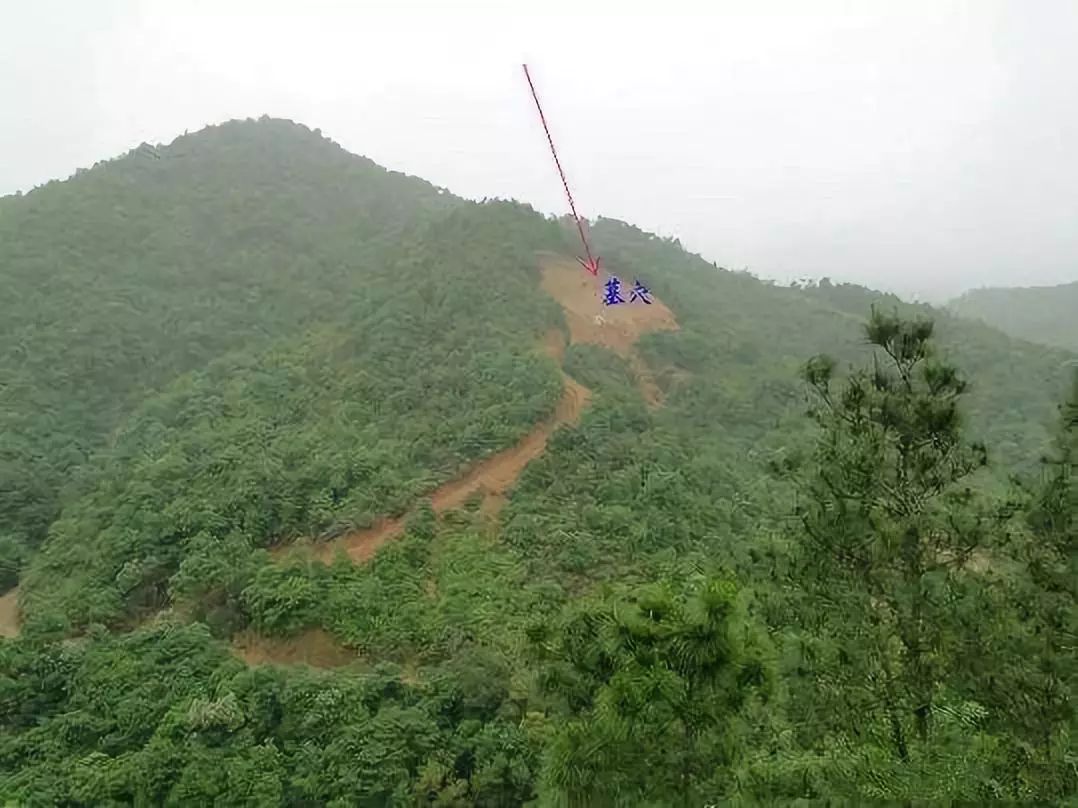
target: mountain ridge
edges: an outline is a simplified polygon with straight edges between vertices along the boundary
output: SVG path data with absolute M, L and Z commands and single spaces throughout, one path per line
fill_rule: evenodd
M 442 259 L 488 262 L 497 250 L 470 243 L 468 233 L 501 226 L 521 233 L 515 259 L 530 279 L 485 269 L 485 288 L 461 304 L 480 320 L 508 304 L 502 285 L 515 276 L 545 313 L 522 346 L 565 318 L 534 283 L 535 251 L 567 252 L 573 243 L 566 221 L 555 222 L 514 203 L 469 203 L 419 179 L 386 171 L 299 124 L 267 118 L 231 122 L 178 138 L 152 155 L 137 148 L 62 183 L 51 183 L 15 200 L 0 221 L 5 287 L 18 291 L 8 299 L 0 325 L 6 344 L 5 440 L 1 447 L 0 522 L 19 546 L 37 546 L 57 514 L 61 495 L 139 397 L 227 352 L 263 346 L 346 316 L 356 304 L 370 311 L 401 305 L 402 320 L 385 320 L 385 327 L 423 327 L 413 314 L 439 302 L 430 292 L 389 281 L 395 273 L 430 273 Z M 682 250 L 675 239 L 663 239 L 616 220 L 599 218 L 591 227 L 592 236 L 614 270 L 642 278 L 676 310 L 680 321 L 700 324 L 699 334 L 651 335 L 640 341 L 637 372 L 659 369 L 652 399 L 664 394 L 661 383 L 687 379 L 700 364 L 701 338 L 737 367 L 770 355 L 789 375 L 774 388 L 787 387 L 804 355 L 790 350 L 807 329 L 821 332 L 821 349 L 843 343 L 843 328 L 827 322 L 837 310 L 858 317 L 875 301 L 921 313 L 934 311 L 849 285 L 787 290 L 746 274 L 729 272 Z M 1009 453 L 1052 417 L 1047 394 L 1040 413 L 1028 427 L 1013 419 L 1003 446 Z M 1023 348 L 1027 370 L 1067 361 L 1069 354 L 1044 355 Z M 43 446 L 59 438 L 69 417 L 72 431 L 63 458 Z M 1000 420 L 1012 407 L 997 401 L 982 408 L 983 418 Z M 977 351 L 971 371 L 995 373 L 987 354 Z M 445 246 L 438 256 L 408 246 L 430 240 Z M 1005 351 L 1006 341 L 985 332 L 974 344 L 987 340 Z M 1009 388 L 992 382 L 982 391 L 987 397 Z M 527 322 L 534 304 L 520 300 L 519 312 Z M 841 353 L 853 357 L 857 346 L 846 344 Z M 475 305 L 486 298 L 495 309 Z
M 1059 455 L 1056 410 L 1067 352 L 1014 339 L 990 327 L 848 284 L 786 288 L 721 268 L 631 224 L 600 218 L 588 228 L 609 274 L 647 286 L 654 301 L 604 307 L 601 282 L 575 266 L 576 226 L 512 201 L 470 202 L 407 175 L 393 175 L 291 122 L 262 118 L 209 128 L 0 204 L 0 283 L 18 292 L 0 302 L 0 608 L 21 610 L 21 637 L 0 642 L 0 796 L 34 804 L 551 805 L 578 787 L 561 779 L 566 771 L 615 772 L 594 794 L 622 790 L 623 804 L 684 804 L 709 800 L 790 802 L 840 794 L 852 801 L 1066 793 L 1072 776 L 1051 722 L 1021 699 L 1044 692 L 1043 638 L 1024 622 L 1037 582 L 1019 575 L 1030 527 L 1012 518 L 989 563 L 934 566 L 904 593 L 943 597 L 941 638 L 959 637 L 975 663 L 937 681 L 939 733 L 924 741 L 912 730 L 920 700 L 882 710 L 871 656 L 892 646 L 848 643 L 832 630 L 801 569 L 802 492 L 784 474 L 825 444 L 806 414 L 805 372 L 814 354 L 832 355 L 839 385 L 852 367 L 881 367 L 864 325 L 872 307 L 913 320 L 936 319 L 937 360 L 955 360 L 969 388 L 941 370 L 926 380 L 963 393 L 936 421 L 987 442 L 986 466 L 948 495 L 960 518 L 932 521 L 934 532 L 995 530 L 997 512 L 1014 513 L 1012 479 L 1035 480 L 1043 454 Z M 871 618 L 908 566 L 904 555 L 839 623 Z M 564 770 L 578 740 L 618 753 Z M 912 761 L 891 750 L 895 722 L 908 729 Z M 350 559 L 332 540 L 351 535 L 364 543 Z M 999 495 L 998 507 L 964 511 L 965 503 Z M 880 527 L 888 542 L 900 535 L 893 514 Z M 491 463 L 494 500 L 484 503 L 482 485 Z M 901 675 L 910 664 L 899 651 L 887 658 Z M 951 665 L 949 644 L 933 653 Z
M 1016 337 L 1078 352 L 1078 317 L 1074 316 L 1078 308 L 1078 281 L 1070 283 L 1030 287 L 986 288 L 971 290 L 947 303 L 945 307 L 961 316 L 980 320 Z

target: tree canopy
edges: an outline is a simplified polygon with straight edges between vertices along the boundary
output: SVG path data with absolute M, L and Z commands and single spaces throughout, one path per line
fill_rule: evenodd
M 1074 705 L 1078 386 L 1066 387 L 1069 352 L 1014 340 L 993 328 L 846 284 L 784 288 L 717 267 L 668 240 L 611 219 L 590 226 L 598 253 L 620 276 L 640 278 L 671 311 L 679 326 L 640 337 L 629 357 L 595 344 L 572 344 L 556 356 L 542 346 L 551 333 L 565 343 L 580 323 L 543 290 L 539 258 L 573 250 L 574 226 L 509 201 L 470 202 L 352 155 L 304 126 L 269 119 L 232 122 L 129 154 L 0 204 L 0 403 L 0 588 L 17 592 L 22 633 L 0 642 L 0 797 L 17 805 L 571 806 L 1001 801 L 1064 804 L 1078 792 Z M 453 509 L 434 507 L 439 487 L 523 440 L 556 412 L 567 378 L 590 392 L 579 421 L 560 426 L 501 499 L 476 492 Z M 334 643 L 337 666 L 247 663 L 240 636 L 302 648 L 312 635 Z M 309 550 L 400 516 L 401 533 L 360 564 L 342 552 L 324 562 Z M 643 371 L 661 395 L 644 397 Z

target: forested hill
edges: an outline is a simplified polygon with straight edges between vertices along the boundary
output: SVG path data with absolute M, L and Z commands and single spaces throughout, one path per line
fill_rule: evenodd
M 0 799 L 22 805 L 669 805 L 837 800 L 1059 800 L 1073 791 L 1073 579 L 1067 572 L 1076 396 L 1064 383 L 1074 353 L 1014 340 L 996 330 L 856 287 L 784 288 L 724 269 L 629 224 L 601 218 L 590 229 L 605 266 L 622 281 L 626 304 L 604 309 L 593 281 L 574 265 L 575 229 L 514 202 L 473 203 L 355 156 L 301 125 L 267 119 L 232 122 L 133 152 L 0 204 L 0 635 L 0 692 Z M 638 280 L 654 300 L 628 302 Z
M 1015 337 L 1078 351 L 1078 281 L 1073 283 L 1043 287 L 989 288 L 972 290 L 949 302 L 946 307 L 961 316 L 981 320 Z
M 743 368 L 730 375 L 730 361 L 750 365 L 757 384 L 767 388 L 764 381 L 773 370 L 780 374 L 774 384 L 789 384 L 795 369 L 805 361 L 805 347 L 832 354 L 843 363 L 864 358 L 866 345 L 859 328 L 873 307 L 912 318 L 928 318 L 935 322 L 939 351 L 965 371 L 971 382 L 965 408 L 975 432 L 987 441 L 1004 468 L 1030 467 L 1049 437 L 1043 426 L 1054 421 L 1057 403 L 1067 390 L 1069 365 L 1076 357 L 1073 352 L 1017 340 L 981 323 L 968 321 L 924 304 L 910 304 L 893 295 L 850 284 L 817 283 L 783 289 L 746 273 L 730 272 L 683 250 L 675 240 L 662 239 L 621 222 L 600 219 L 593 231 L 603 254 L 627 271 L 655 273 L 654 282 L 682 320 L 693 323 L 694 328 L 678 336 L 664 335 L 658 339 L 678 352 L 667 359 L 679 366 L 694 367 L 704 360 L 712 365 L 703 375 L 728 391 L 738 388 Z M 763 410 L 753 416 L 760 422 Z
M 385 293 L 374 279 L 411 231 L 456 205 L 454 198 L 423 181 L 387 171 L 288 121 L 234 122 L 180 138 L 160 150 L 145 146 L 60 182 L 52 182 L 0 207 L 0 350 L 0 533 L 36 544 L 57 514 L 58 494 L 123 415 L 174 378 L 225 353 L 267 344 L 346 314 L 369 272 L 372 296 Z

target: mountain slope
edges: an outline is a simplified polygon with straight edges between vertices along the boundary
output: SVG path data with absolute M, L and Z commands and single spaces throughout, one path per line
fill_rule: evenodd
M 971 290 L 949 302 L 947 308 L 962 317 L 981 320 L 1015 337 L 1071 350 L 1078 351 L 1078 282 L 1045 287 L 983 289 Z
M 600 219 L 593 231 L 602 253 L 627 274 L 644 276 L 675 312 L 683 329 L 677 333 L 655 335 L 642 341 L 654 362 L 692 373 L 693 384 L 684 391 L 709 397 L 710 412 L 703 407 L 693 418 L 715 417 L 725 424 L 736 418 L 750 433 L 762 434 L 779 414 L 791 412 L 781 404 L 797 397 L 797 371 L 810 354 L 831 353 L 842 363 L 863 360 L 867 351 L 860 328 L 872 306 L 935 320 L 942 354 L 956 363 L 972 382 L 965 406 L 973 432 L 989 443 L 1002 466 L 1030 468 L 1047 445 L 1050 427 L 1067 384 L 1066 364 L 1076 357 L 1070 352 L 1011 339 L 994 329 L 954 317 L 930 306 L 906 304 L 898 298 L 851 284 L 822 284 L 814 288 L 781 288 L 744 273 L 728 272 L 682 250 L 675 241 L 661 239 L 620 222 Z
M 51 524 L 51 537 L 28 579 L 23 604 L 48 624 L 112 622 L 131 610 L 157 609 L 182 591 L 193 597 L 210 589 L 222 541 L 240 556 L 285 540 L 359 528 L 403 512 L 416 497 L 523 435 L 554 406 L 559 392 L 554 368 L 529 358 L 549 328 L 579 328 L 591 315 L 566 314 L 541 287 L 537 255 L 562 251 L 572 233 L 518 205 L 465 203 L 415 179 L 391 175 L 292 123 L 266 120 L 228 124 L 182 138 L 153 156 L 140 151 L 14 201 L 3 221 L 8 229 L 6 275 L 20 291 L 3 322 L 14 339 L 1 367 L 14 382 L 5 387 L 2 532 L 23 558 Z M 613 271 L 648 284 L 674 311 L 683 328 L 644 336 L 626 373 L 667 404 L 647 420 L 723 455 L 763 443 L 797 444 L 799 429 L 785 430 L 800 411 L 796 374 L 810 349 L 856 359 L 856 312 L 865 312 L 872 295 L 783 289 L 712 266 L 669 242 L 612 220 L 599 220 L 592 235 Z M 947 321 L 948 343 L 976 382 L 969 400 L 973 423 L 1008 467 L 1031 463 L 1046 443 L 1062 352 L 1035 351 L 976 325 Z M 567 359 L 596 369 L 623 361 L 602 349 L 580 346 Z M 735 463 L 731 484 L 747 487 L 758 470 Z M 602 312 L 598 289 L 584 309 Z M 68 490 L 58 519 L 58 492 Z
M 965 406 L 972 437 L 985 438 L 993 467 L 977 480 L 1001 487 L 1011 473 L 1035 467 L 1049 443 L 1062 368 L 1074 354 L 1016 341 L 986 326 L 914 307 L 859 287 L 778 288 L 745 274 L 727 272 L 679 246 L 612 219 L 591 228 L 604 263 L 629 289 L 635 279 L 651 289 L 656 301 L 607 310 L 599 286 L 572 264 L 575 230 L 521 205 L 457 198 L 339 150 L 314 132 L 277 120 L 236 122 L 180 138 L 158 157 L 144 149 L 0 205 L 0 273 L 19 296 L 0 301 L 0 541 L 23 564 L 18 605 L 22 610 L 22 639 L 0 643 L 0 796 L 24 802 L 81 804 L 550 804 L 541 763 L 567 702 L 588 701 L 571 675 L 569 698 L 554 702 L 541 694 L 545 671 L 531 640 L 595 595 L 656 580 L 693 582 L 720 572 L 744 587 L 746 641 L 768 649 L 767 669 L 745 672 L 759 684 L 773 678 L 775 688 L 746 706 L 745 725 L 708 739 L 710 799 L 791 801 L 836 793 L 868 799 L 1043 778 L 1040 759 L 1014 771 L 1016 729 L 970 720 L 948 750 L 950 761 L 1001 748 L 997 762 L 963 779 L 926 763 L 922 792 L 879 791 L 893 784 L 849 775 L 876 761 L 875 741 L 815 713 L 803 670 L 832 649 L 793 628 L 785 578 L 795 491 L 767 470 L 814 441 L 798 373 L 812 354 L 832 352 L 842 363 L 869 361 L 861 326 L 872 303 L 937 317 L 943 348 L 973 381 Z M 332 659 L 334 671 L 246 665 L 228 651 L 233 638 L 249 651 L 259 636 L 271 638 L 287 660 Z M 498 508 L 484 508 L 478 483 L 491 462 L 515 460 L 497 480 Z M 607 646 L 583 649 L 597 671 L 608 670 Z M 976 696 L 963 681 L 949 682 L 963 710 Z M 647 681 L 648 702 L 667 697 L 668 680 Z M 349 557 L 349 536 L 379 536 Z
M 154 154 L 141 149 L 12 200 L 0 210 L 0 279 L 5 291 L 0 307 L 0 531 L 36 545 L 57 512 L 57 494 L 121 418 L 152 390 L 228 351 L 267 343 L 339 315 L 362 290 L 356 275 L 385 270 L 385 252 L 427 218 L 452 208 L 455 202 L 424 181 L 390 173 L 287 121 L 232 122 L 181 138 Z

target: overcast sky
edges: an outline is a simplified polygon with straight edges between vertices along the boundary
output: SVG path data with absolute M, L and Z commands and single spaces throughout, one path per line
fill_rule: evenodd
M 781 279 L 826 275 L 932 299 L 984 285 L 1047 284 L 1078 280 L 1078 0 L 787 2 L 697 0 L 711 14 L 695 17 L 679 2 L 442 2 L 258 2 L 0 0 L 0 194 L 24 190 L 145 142 L 168 142 L 184 131 L 236 117 L 281 116 L 318 128 L 348 149 L 466 196 L 519 198 L 546 212 L 564 212 L 565 202 L 519 65 L 529 62 L 582 215 L 616 217 L 668 236 L 726 266 Z

